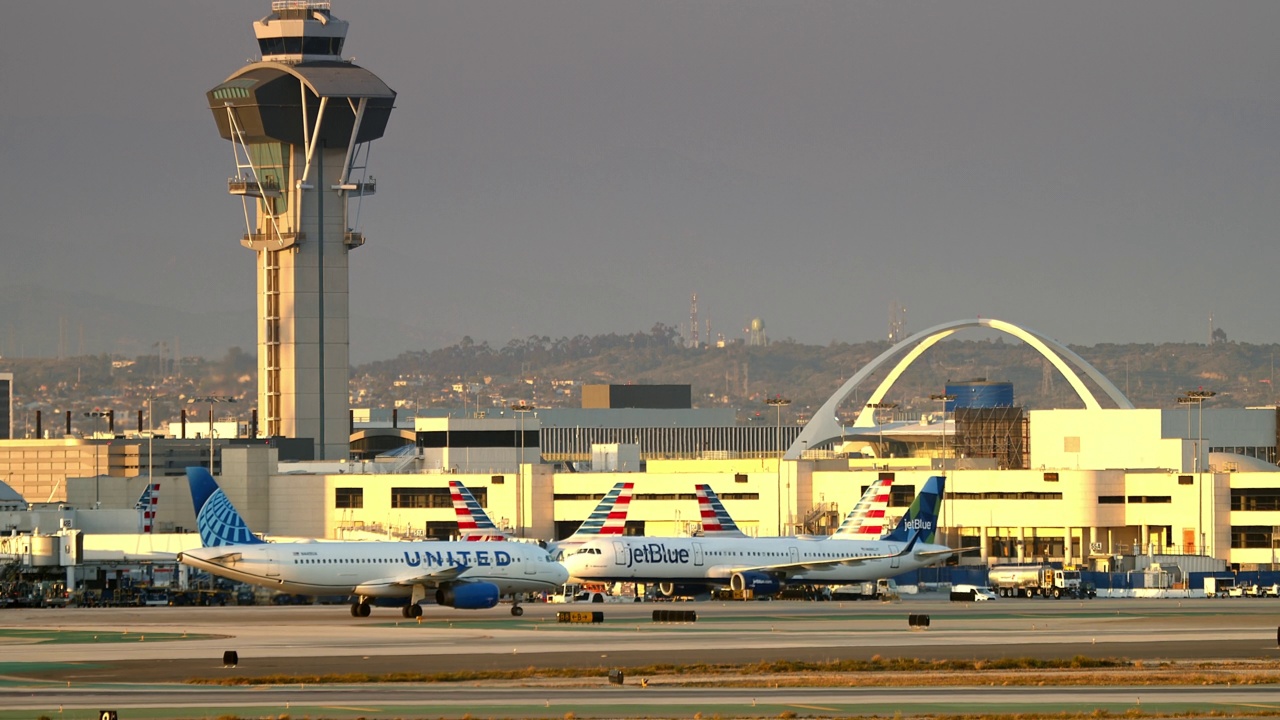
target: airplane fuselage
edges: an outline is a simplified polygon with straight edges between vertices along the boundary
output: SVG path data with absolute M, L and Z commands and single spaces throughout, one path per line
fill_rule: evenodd
M 517 543 L 415 542 L 300 542 L 208 547 L 184 551 L 179 558 L 182 563 L 230 579 L 297 594 L 325 595 L 356 594 L 371 597 L 411 597 L 413 583 L 404 582 L 405 578 L 448 572 L 456 568 L 463 568 L 452 580 L 458 582 L 490 582 L 504 594 L 548 591 L 563 583 L 564 574 L 539 546 Z
M 572 578 L 580 580 L 727 584 L 735 573 L 743 571 L 764 572 L 792 584 L 811 584 L 846 583 L 890 577 L 939 562 L 941 557 L 921 555 L 931 551 L 945 551 L 945 546 L 917 543 L 910 552 L 902 553 L 908 543 L 869 540 L 813 539 L 790 537 L 768 538 L 725 538 L 703 537 L 659 538 L 627 537 L 608 541 L 596 540 L 585 544 L 563 560 Z

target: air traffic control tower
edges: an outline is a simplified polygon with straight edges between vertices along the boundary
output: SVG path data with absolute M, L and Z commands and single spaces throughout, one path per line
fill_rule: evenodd
M 349 454 L 349 252 L 365 243 L 358 229 L 361 201 L 376 191 L 376 181 L 366 174 L 370 144 L 383 135 L 397 94 L 374 74 L 341 58 L 348 24 L 332 15 L 327 0 L 276 0 L 269 15 L 253 24 L 262 59 L 240 69 L 206 94 L 221 136 L 232 143 L 236 172 L 228 183 L 229 193 L 243 199 L 246 232 L 240 243 L 256 253 L 259 435 L 315 439 L 317 458 L 346 459 Z

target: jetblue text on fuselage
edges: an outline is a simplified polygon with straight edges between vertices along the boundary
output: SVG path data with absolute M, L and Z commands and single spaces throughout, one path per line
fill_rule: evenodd
M 668 563 L 681 564 L 688 564 L 690 557 L 689 549 L 677 548 L 669 548 L 660 543 L 654 542 L 631 548 L 628 554 L 626 567 L 630 568 L 635 565 Z
M 444 567 L 467 566 L 491 566 L 505 567 L 512 562 L 510 554 L 506 551 L 468 550 L 456 551 L 424 551 L 404 552 L 405 561 L 411 567 L 417 567 L 421 565 Z
M 904 522 L 905 529 L 910 530 L 931 530 L 933 527 L 933 523 L 929 521 L 918 518 L 915 518 Z

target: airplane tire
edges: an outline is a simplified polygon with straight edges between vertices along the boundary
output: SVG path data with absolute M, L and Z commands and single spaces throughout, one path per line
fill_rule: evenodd
M 368 603 L 362 603 L 359 605 L 358 616 L 361 617 L 369 617 L 371 613 L 371 605 Z
M 360 605 L 357 603 L 351 603 L 350 610 L 352 617 L 360 617 Z
M 407 605 L 401 608 L 402 617 L 407 619 L 410 618 L 411 606 Z
M 511 609 L 511 614 L 514 616 L 519 617 L 524 614 L 524 609 L 519 606 L 513 606 Z
M 423 610 L 421 606 L 415 603 L 416 604 L 411 605 L 409 611 L 410 617 L 414 618 L 418 618 L 422 616 Z

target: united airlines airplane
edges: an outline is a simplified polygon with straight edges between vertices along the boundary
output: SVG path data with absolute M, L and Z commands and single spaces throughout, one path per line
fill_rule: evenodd
M 203 547 L 178 554 L 181 563 L 229 579 L 291 593 L 315 595 L 355 595 L 351 608 L 352 617 L 369 617 L 372 598 L 404 598 L 403 617 L 421 617 L 421 603 L 431 590 L 438 604 L 461 609 L 488 609 L 497 605 L 501 595 L 549 591 L 565 584 L 569 573 L 537 545 L 523 543 L 417 542 L 329 542 L 267 543 L 256 537 L 205 468 L 189 467 L 187 472 Z M 517 601 L 510 610 L 514 616 L 524 614 Z
M 588 542 L 563 561 L 573 579 L 581 581 L 658 583 L 662 594 L 675 594 L 677 586 L 700 586 L 727 585 L 735 590 L 751 589 L 758 594 L 774 594 L 788 584 L 841 584 L 890 577 L 933 564 L 961 551 L 933 543 L 945 482 L 943 477 L 931 477 L 897 526 L 881 540 L 821 539 L 786 537 L 767 538 L 715 537 L 662 538 L 626 537 Z

